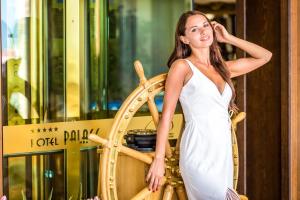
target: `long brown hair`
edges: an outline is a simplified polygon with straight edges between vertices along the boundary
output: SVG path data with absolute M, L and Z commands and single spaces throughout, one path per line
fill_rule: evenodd
M 181 15 L 177 24 L 175 35 L 175 47 L 169 59 L 167 64 L 169 68 L 171 67 L 172 63 L 178 59 L 182 59 L 186 58 L 191 55 L 192 50 L 191 49 L 189 45 L 184 43 L 180 40 L 180 36 L 184 36 L 185 34 L 186 25 L 187 19 L 191 16 L 196 15 L 200 15 L 204 16 L 210 25 L 213 31 L 213 41 L 211 46 L 210 47 L 210 61 L 212 65 L 215 69 L 227 83 L 228 83 L 232 90 L 232 97 L 230 101 L 229 109 L 235 112 L 235 113 L 239 110 L 234 102 L 234 101 L 236 97 L 236 93 L 232 82 L 230 78 L 230 73 L 226 66 L 226 64 L 221 54 L 220 48 L 217 41 L 216 36 L 215 30 L 214 30 L 212 25 L 209 20 L 205 15 L 205 14 L 199 11 L 187 11 Z

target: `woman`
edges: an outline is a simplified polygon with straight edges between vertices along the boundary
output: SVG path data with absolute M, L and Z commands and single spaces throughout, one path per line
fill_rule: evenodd
M 268 62 L 272 56 L 271 52 L 255 44 L 238 38 L 228 33 L 226 29 L 220 24 L 216 22 L 210 22 L 204 14 L 198 11 L 188 11 L 181 16 L 178 22 L 175 35 L 175 48 L 169 59 L 168 64 L 170 68 L 166 82 L 165 89 L 164 104 L 161 118 L 159 123 L 155 156 L 147 176 L 147 180 L 149 183 L 149 190 L 156 191 L 160 185 L 164 174 L 164 167 L 165 147 L 168 136 L 168 132 L 178 99 L 180 102 L 183 110 L 185 121 L 185 126 L 180 145 L 180 169 L 189 200 L 210 200 L 239 199 L 238 195 L 233 189 L 233 169 L 230 122 L 228 110 L 237 110 L 234 101 L 236 94 L 232 83 L 231 78 L 242 75 L 254 70 Z M 228 61 L 223 60 L 219 49 L 218 42 L 231 44 L 243 50 L 252 57 Z

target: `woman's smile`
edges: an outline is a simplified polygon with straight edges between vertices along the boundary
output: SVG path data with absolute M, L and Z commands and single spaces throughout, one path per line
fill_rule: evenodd
M 211 37 L 207 35 L 203 35 L 205 36 L 200 37 L 200 41 L 208 41 L 210 38 Z

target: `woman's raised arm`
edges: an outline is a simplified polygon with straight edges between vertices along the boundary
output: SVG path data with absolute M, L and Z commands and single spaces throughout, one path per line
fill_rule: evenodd
M 228 33 L 224 26 L 214 21 L 213 20 L 212 24 L 215 31 L 218 42 L 227 43 L 237 47 L 243 50 L 252 57 L 245 58 L 235 59 L 237 60 L 226 61 L 226 64 L 231 74 L 231 78 L 245 74 L 258 68 L 269 62 L 272 56 L 272 53 L 266 49 L 258 45 L 248 41 L 239 38 L 232 35 Z

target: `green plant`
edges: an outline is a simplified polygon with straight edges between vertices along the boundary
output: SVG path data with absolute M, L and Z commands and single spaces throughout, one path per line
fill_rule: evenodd
M 79 199 L 82 199 L 82 183 L 80 183 L 79 194 Z M 21 190 L 22 198 L 22 200 L 27 200 L 26 196 L 23 190 Z M 51 200 L 53 195 L 53 188 L 52 188 L 48 198 L 48 200 Z M 68 199 L 71 200 L 73 199 L 73 196 L 72 196 Z
M 26 196 L 23 190 L 21 190 L 22 198 L 22 200 L 27 200 Z M 53 188 L 52 188 L 48 198 L 48 200 L 51 200 L 53 195 Z
M 52 198 L 53 193 L 53 189 L 52 187 L 50 194 L 48 198 L 48 200 L 51 200 Z

